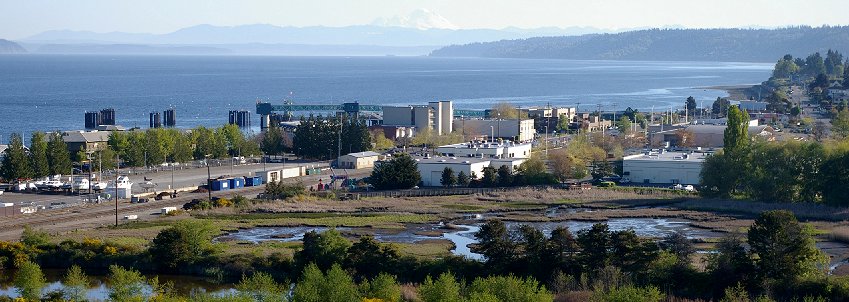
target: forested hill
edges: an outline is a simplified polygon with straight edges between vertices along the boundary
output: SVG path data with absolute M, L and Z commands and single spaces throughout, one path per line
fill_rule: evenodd
M 0 54 L 9 54 L 26 53 L 27 51 L 17 43 L 3 39 L 0 39 Z
M 615 34 L 600 34 L 576 36 L 543 37 L 449 46 L 434 51 L 429 55 L 441 57 L 466 57 L 568 59 L 631 60 L 717 61 L 773 62 L 785 54 L 801 55 L 816 52 L 825 53 L 827 49 L 834 49 L 844 53 L 849 52 L 849 25 L 840 27 L 797 27 L 777 29 L 658 29 L 634 31 Z

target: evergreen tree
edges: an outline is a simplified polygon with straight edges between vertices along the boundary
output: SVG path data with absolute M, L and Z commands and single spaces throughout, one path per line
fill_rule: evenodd
M 282 155 L 286 148 L 284 145 L 284 133 L 282 129 L 278 127 L 273 126 L 266 129 L 262 136 L 260 147 L 263 153 L 267 155 Z
M 76 265 L 72 265 L 62 281 L 63 289 L 63 296 L 66 300 L 73 301 L 86 301 L 86 292 L 90 283 L 89 278 L 83 272 L 80 267 Z
M 375 188 L 380 190 L 403 189 L 408 189 L 418 185 L 421 181 L 421 177 L 418 171 L 417 164 L 415 160 L 407 154 L 401 154 L 388 161 L 376 166 L 373 170 L 370 177 L 370 182 Z
M 498 183 L 498 179 L 497 170 L 490 166 L 488 166 L 483 168 L 481 181 L 481 185 L 484 187 L 495 187 Z
M 48 162 L 50 166 L 50 175 L 71 174 L 72 163 L 70 158 L 70 154 L 61 134 L 57 132 L 51 135 L 48 144 Z
M 503 165 L 498 168 L 497 173 L 498 176 L 497 181 L 498 185 L 503 187 L 510 186 L 513 184 L 513 176 L 510 170 L 506 165 Z
M 717 116 L 722 117 L 726 116 L 728 114 L 730 103 L 727 99 L 719 97 L 717 97 L 717 98 L 712 105 L 712 113 Z
M 30 145 L 30 160 L 33 173 L 33 177 L 39 178 L 46 176 L 50 173 L 47 153 L 48 145 L 43 132 L 33 132 Z
M 46 284 L 46 279 L 39 265 L 28 261 L 21 264 L 14 279 L 14 284 L 19 295 L 23 298 L 30 301 L 40 301 L 42 296 L 42 290 Z
M 461 187 L 468 187 L 470 182 L 470 178 L 469 177 L 464 171 L 460 171 L 457 175 L 457 185 Z
M 696 111 L 697 106 L 695 98 L 691 96 L 689 96 L 686 100 L 685 105 L 685 109 L 688 113 L 690 117 L 694 116 Z
M 578 232 L 577 241 L 581 249 L 582 262 L 585 268 L 592 270 L 609 266 L 611 257 L 610 253 L 612 246 L 611 235 L 607 223 L 598 223 L 593 225 L 590 229 L 582 230 Z
M 453 171 L 454 170 L 449 167 L 445 167 L 442 172 L 440 183 L 445 187 L 452 187 L 457 184 L 457 179 Z
M 842 85 L 843 89 L 849 89 L 849 65 L 845 65 L 844 68 L 843 76 L 843 80 Z
M 754 256 L 756 269 L 762 278 L 781 280 L 796 280 L 796 278 L 816 276 L 820 274 L 819 268 L 828 266 L 827 257 L 815 245 L 815 241 L 811 234 L 796 218 L 792 212 L 785 210 L 773 210 L 765 212 L 753 223 L 748 232 L 748 242 L 751 247 L 750 251 Z
M 29 157 L 26 152 L 21 135 L 13 132 L 10 137 L 10 143 L 8 147 L 4 152 L 2 163 L 0 166 L 0 174 L 8 181 L 19 179 L 27 179 L 33 177 L 33 172 L 30 163 Z

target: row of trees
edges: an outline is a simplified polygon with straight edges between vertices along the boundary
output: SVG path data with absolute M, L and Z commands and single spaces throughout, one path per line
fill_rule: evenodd
M 20 270 L 18 287 L 23 293 L 40 294 L 39 278 L 31 263 L 36 261 L 44 267 L 67 267 L 74 264 L 89 268 L 104 268 L 122 261 L 125 267 L 148 268 L 152 264 L 158 272 L 216 272 L 220 275 L 222 269 L 232 270 L 241 265 L 240 274 L 259 276 L 244 279 L 237 288 L 240 294 L 248 292 L 252 298 L 237 301 L 269 301 L 258 297 L 270 294 L 264 290 L 287 288 L 276 285 L 281 280 L 301 279 L 295 286 L 295 301 L 319 301 L 313 299 L 344 293 L 345 297 L 370 298 L 398 297 L 393 288 L 375 284 L 397 284 L 392 281 L 420 283 L 419 297 L 426 301 L 491 301 L 472 299 L 474 292 L 494 294 L 500 301 L 551 301 L 549 291 L 560 293 L 578 290 L 593 290 L 611 294 L 615 288 L 648 289 L 641 293 L 655 294 L 658 287 L 668 294 L 694 299 L 718 299 L 729 288 L 736 287 L 755 294 L 770 293 L 783 300 L 814 295 L 834 300 L 849 299 L 849 283 L 846 279 L 826 276 L 827 258 L 816 248 L 811 229 L 799 223 L 791 212 L 769 211 L 762 214 L 749 229 L 745 241 L 739 235 L 729 235 L 718 243 L 716 252 L 709 255 L 704 272 L 692 266 L 693 245 L 686 237 L 674 233 L 659 241 L 640 237 L 632 230 L 611 231 L 605 223 L 599 223 L 574 235 L 566 228 L 557 228 L 548 235 L 530 225 L 512 228 L 497 220 L 488 221 L 475 236 L 480 242 L 472 249 L 485 257 L 484 263 L 457 257 L 426 260 L 402 255 L 396 245 L 379 243 L 373 236 L 363 236 L 353 243 L 333 229 L 321 233 L 309 232 L 303 237 L 303 246 L 291 257 L 275 254 L 259 258 L 223 256 L 210 239 L 219 232 L 210 222 L 186 220 L 160 232 L 146 251 L 122 249 L 96 240 L 53 244 L 37 232 L 28 232 L 19 243 L 0 243 L 0 259 Z M 141 280 L 128 273 L 117 274 L 113 271 L 113 288 L 116 280 Z M 480 279 L 467 286 L 448 275 L 441 276 L 449 271 L 462 280 Z M 430 299 L 439 293 L 452 293 L 450 300 Z M 517 277 L 510 280 L 490 279 L 484 276 L 504 276 L 509 274 Z M 494 285 L 484 291 L 477 282 Z M 280 294 L 286 290 L 273 290 L 271 294 Z M 245 284 L 264 285 L 246 288 Z M 509 299 L 505 297 L 538 297 Z M 440 276 L 436 281 L 427 276 Z M 376 296 L 388 292 L 393 295 Z
M 586 288 L 602 289 L 612 284 L 633 284 L 646 287 L 659 286 L 669 293 L 684 297 L 710 300 L 723 297 L 725 290 L 738 285 L 755 294 L 766 294 L 770 290 L 781 299 L 818 295 L 832 299 L 849 295 L 849 284 L 843 282 L 829 290 L 817 287 L 829 282 L 824 273 L 828 260 L 827 256 L 816 248 L 811 230 L 798 222 L 793 214 L 787 211 L 770 211 L 762 214 L 749 229 L 747 236 L 748 250 L 739 234 L 733 234 L 721 239 L 716 251 L 707 258 L 705 271 L 698 270 L 692 265 L 693 243 L 681 234 L 674 233 L 659 241 L 638 237 L 633 230 L 610 231 L 606 224 L 600 223 L 578 232 L 576 237 L 566 228 L 555 228 L 548 237 L 538 229 L 528 226 L 520 226 L 512 231 L 499 221 L 488 221 L 475 236 L 480 240 L 477 250 L 486 257 L 486 266 L 493 274 L 512 273 L 522 276 L 531 276 L 552 285 L 564 284 Z
M 167 129 L 159 128 L 142 131 L 113 132 L 109 137 L 108 148 L 117 153 L 126 165 L 136 167 L 158 165 L 167 162 L 184 162 L 203 159 L 208 156 L 212 158 L 225 158 L 233 156 L 256 155 L 260 153 L 259 146 L 255 140 L 245 135 L 237 125 L 226 125 L 219 128 L 198 127 L 186 132 L 174 128 Z
M 292 143 L 292 150 L 295 155 L 306 158 L 323 160 L 335 158 L 339 152 L 347 153 L 368 151 L 372 149 L 371 135 L 364 120 L 350 119 L 346 116 L 338 118 L 315 116 L 311 115 L 306 118 L 302 118 L 300 123 L 295 130 L 295 134 Z M 263 149 L 272 149 L 270 146 Z
M 65 174 L 71 173 L 72 164 L 69 152 L 61 134 L 57 133 L 50 134 L 48 138 L 43 132 L 34 132 L 31 137 L 29 150 L 24 146 L 23 139 L 20 134 L 14 133 L 10 136 L 10 144 L 3 154 L 3 159 L 0 163 L 0 176 L 7 180 L 38 178 L 50 175 Z
M 827 144 L 816 142 L 769 142 L 753 141 L 748 138 L 746 128 L 746 112 L 732 107 L 725 133 L 723 150 L 710 156 L 706 159 L 701 172 L 702 193 L 711 196 L 742 196 L 759 200 L 781 202 L 823 202 L 834 205 L 849 205 L 849 194 L 843 188 L 849 186 L 849 180 L 845 176 L 849 174 L 849 140 L 832 141 Z
M 846 65 L 849 65 L 849 62 L 844 62 L 843 55 L 836 51 L 829 49 L 826 54 L 825 58 L 818 52 L 808 55 L 804 60 L 800 57 L 796 58 L 789 54 L 779 59 L 774 68 L 773 73 L 773 77 L 778 78 L 788 78 L 792 76 L 796 76 L 815 77 L 821 74 L 834 77 L 842 77 L 847 70 Z

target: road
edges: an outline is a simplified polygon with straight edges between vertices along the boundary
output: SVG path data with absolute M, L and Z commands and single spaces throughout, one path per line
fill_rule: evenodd
M 115 204 L 112 199 L 99 204 L 88 203 L 62 209 L 44 210 L 34 214 L 25 214 L 20 216 L 0 219 L 0 240 L 18 240 L 24 226 L 28 226 L 45 230 L 52 233 L 61 233 L 81 229 L 110 225 L 115 224 Z M 118 204 L 118 217 L 122 218 L 127 215 L 138 215 L 138 220 L 158 219 L 161 208 L 172 206 L 180 207 L 187 202 L 197 198 L 207 199 L 207 193 L 180 193 L 177 198 L 138 204 L 132 204 L 127 200 L 121 200 Z M 78 196 L 51 195 L 37 194 L 19 194 L 3 195 L 3 201 L 14 202 L 21 200 L 38 200 L 42 202 L 65 200 L 75 201 L 80 200 Z M 183 173 L 180 181 L 189 183 L 206 179 L 206 169 L 188 169 L 183 171 L 175 171 L 175 186 L 178 182 L 178 173 Z M 213 192 L 213 196 L 228 197 L 240 194 L 251 198 L 264 191 L 264 186 L 259 186 L 219 192 Z M 326 174 L 319 174 L 287 179 L 283 182 L 301 182 L 307 186 L 314 186 L 321 180 L 325 184 L 330 176 Z M 335 172 L 354 178 L 361 178 L 367 176 L 371 173 L 371 168 L 355 170 L 340 170 Z M 246 172 L 262 170 L 262 164 L 234 167 L 234 173 L 239 168 Z M 230 166 L 215 168 L 212 176 L 230 174 Z M 167 176 L 170 183 L 170 172 L 148 173 L 148 177 L 162 177 Z M 120 219 L 119 223 L 126 223 L 126 220 Z M 268 164 L 267 168 L 277 167 Z M 135 177 L 143 178 L 145 176 L 139 175 Z

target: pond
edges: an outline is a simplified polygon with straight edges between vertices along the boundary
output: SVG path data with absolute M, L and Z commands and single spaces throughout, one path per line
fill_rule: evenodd
M 362 228 L 336 228 L 344 235 L 351 237 L 356 237 L 360 234 L 369 233 L 381 242 L 415 243 L 427 240 L 444 239 L 451 241 L 456 247 L 451 250 L 453 254 L 476 260 L 484 260 L 482 255 L 471 251 L 468 245 L 478 243 L 474 236 L 479 229 L 482 223 L 472 223 L 447 227 L 442 222 L 433 224 L 412 224 L 401 230 L 393 230 Z M 721 237 L 720 233 L 692 227 L 687 220 L 679 219 L 653 218 L 617 218 L 606 221 L 611 231 L 634 229 L 638 236 L 645 237 L 663 237 L 674 232 L 680 232 L 691 239 Z M 293 242 L 302 240 L 305 233 L 311 231 L 321 232 L 328 229 L 327 227 L 293 226 L 291 227 L 260 227 L 244 229 L 216 238 L 215 241 L 238 241 L 256 243 L 267 241 Z M 574 233 L 591 227 L 596 222 L 576 221 L 564 221 L 560 222 L 507 222 L 508 229 L 515 230 L 522 224 L 527 224 L 541 230 L 547 235 L 557 227 L 565 227 Z
M 235 290 L 232 285 L 225 285 L 213 283 L 205 279 L 198 277 L 175 275 L 156 275 L 161 283 L 172 282 L 174 286 L 174 290 L 181 295 L 188 295 L 194 292 L 206 292 L 219 294 L 223 294 L 231 292 Z M 105 301 L 108 297 L 109 289 L 106 275 L 92 275 L 88 277 L 92 280 L 87 292 L 87 298 L 91 301 Z M 61 280 L 66 272 L 64 270 L 46 269 L 44 273 L 48 283 L 42 293 L 48 293 L 62 290 L 63 286 Z M 0 271 L 0 296 L 8 296 L 14 298 L 19 296 L 16 289 L 12 283 L 14 272 L 10 271 Z M 152 278 L 154 275 L 148 275 L 147 278 Z

